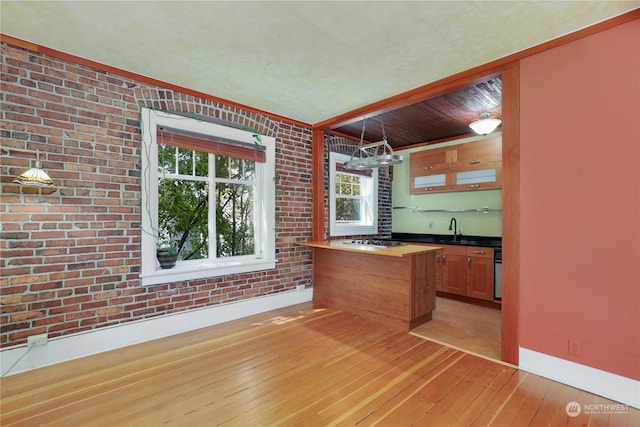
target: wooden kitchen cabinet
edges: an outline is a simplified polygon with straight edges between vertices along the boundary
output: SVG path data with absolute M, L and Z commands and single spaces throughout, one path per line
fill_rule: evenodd
M 461 295 L 473 298 L 492 301 L 494 296 L 494 249 L 484 247 L 449 245 L 442 245 L 440 257 L 436 256 L 436 290 L 452 294 Z
M 331 307 L 379 322 L 397 330 L 407 332 L 432 318 L 432 312 L 435 308 L 436 291 L 435 286 L 436 254 L 438 248 L 430 245 L 406 245 L 386 248 L 382 247 L 345 244 L 345 240 L 329 242 L 299 242 L 300 245 L 313 247 L 313 302 L 324 306 Z
M 450 147 L 456 152 L 452 155 L 451 168 L 457 169 L 460 168 L 464 169 L 502 161 L 501 141 L 501 137 L 490 138 Z
M 442 261 L 443 249 L 439 249 L 436 253 L 436 258 L 435 281 L 435 285 L 436 291 L 442 291 L 443 277 L 443 266 Z
M 501 188 L 502 184 L 502 147 L 501 137 L 498 136 L 468 143 L 429 150 L 425 150 L 411 153 L 410 158 L 410 194 L 422 194 L 436 192 L 464 191 Z
M 466 250 L 466 246 L 450 245 L 443 245 L 442 254 L 442 291 L 449 293 L 461 295 L 466 295 Z
M 410 194 L 421 194 L 430 192 L 445 191 L 449 189 L 451 185 L 450 182 L 451 178 L 448 172 L 450 168 L 452 152 L 449 147 L 439 148 L 440 149 L 427 150 L 411 153 L 410 158 Z
M 466 191 L 488 189 L 498 189 L 502 187 L 502 162 L 494 162 L 470 167 L 462 170 L 452 173 L 451 191 Z
M 467 246 L 467 266 L 466 289 L 466 296 L 491 301 L 494 299 L 494 248 Z
M 432 172 L 450 168 L 452 158 L 451 160 L 452 153 L 450 147 L 441 148 L 416 152 L 411 153 L 410 157 L 411 161 L 411 167 L 417 168 L 416 172 L 419 174 L 424 173 L 430 174 Z

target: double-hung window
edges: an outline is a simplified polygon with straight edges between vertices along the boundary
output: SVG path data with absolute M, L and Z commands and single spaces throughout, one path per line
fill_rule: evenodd
M 378 173 L 377 169 L 351 170 L 345 168 L 344 163 L 349 160 L 350 156 L 330 151 L 329 159 L 330 219 L 330 236 L 362 235 L 377 234 L 377 195 Z
M 142 135 L 142 284 L 146 285 L 256 271 L 275 268 L 275 173 L 274 169 L 275 139 L 243 130 L 146 108 L 141 113 Z M 175 268 L 162 269 L 156 258 L 156 248 L 166 246 L 179 254 Z

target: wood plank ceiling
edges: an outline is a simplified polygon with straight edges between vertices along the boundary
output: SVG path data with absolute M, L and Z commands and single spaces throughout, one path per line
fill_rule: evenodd
M 385 112 L 373 117 L 366 119 L 364 140 L 371 142 L 383 140 L 382 123 L 389 143 L 394 149 L 403 148 L 418 144 L 428 144 L 448 139 L 474 134 L 468 126 L 470 122 L 479 118 L 481 112 L 489 112 L 492 116 L 501 117 L 502 109 L 501 97 L 502 93 L 502 79 L 498 76 L 459 90 L 391 111 Z M 333 131 L 359 139 L 362 133 L 363 121 L 359 120 L 333 129 Z

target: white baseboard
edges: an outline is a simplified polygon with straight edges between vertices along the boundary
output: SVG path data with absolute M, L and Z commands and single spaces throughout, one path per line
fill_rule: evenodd
M 519 369 L 554 380 L 567 385 L 581 389 L 636 408 L 640 408 L 640 381 L 629 378 L 573 362 L 520 347 L 519 352 Z
M 311 301 L 313 296 L 313 288 L 270 295 L 196 310 L 182 312 L 95 330 L 51 339 L 46 345 L 27 348 L 25 344 L 5 349 L 0 352 L 1 376 L 11 375 L 103 352 L 210 326 L 280 308 L 305 302 Z

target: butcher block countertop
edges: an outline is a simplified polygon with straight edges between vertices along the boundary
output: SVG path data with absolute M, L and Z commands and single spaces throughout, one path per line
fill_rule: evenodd
M 368 245 L 353 243 L 349 240 L 333 240 L 329 241 L 322 241 L 300 242 L 296 244 L 309 247 L 363 253 L 369 253 L 377 255 L 396 257 L 404 257 L 438 250 L 440 247 L 436 246 L 408 244 L 397 246 L 386 247 L 382 246 Z

